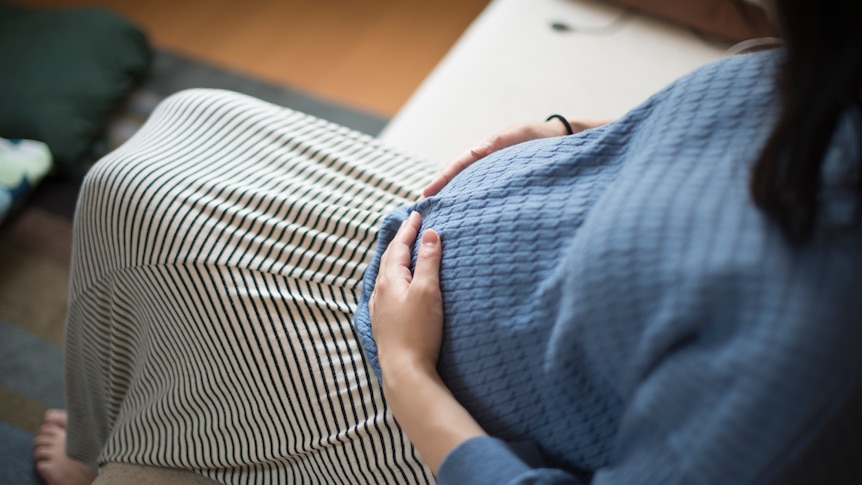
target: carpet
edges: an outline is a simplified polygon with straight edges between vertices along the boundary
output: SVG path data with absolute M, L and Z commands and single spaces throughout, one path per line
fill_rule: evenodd
M 33 471 L 30 447 L 45 410 L 54 407 L 64 407 L 63 376 L 63 327 L 67 308 L 73 214 L 81 179 L 48 177 L 36 188 L 24 207 L 0 225 L 0 370 L 0 483 L 19 484 L 39 483 Z M 158 51 L 150 74 L 132 94 L 107 129 L 103 151 L 108 151 L 120 145 L 138 129 L 161 100 L 180 90 L 199 87 L 228 89 L 317 116 L 374 136 L 382 130 L 388 120 L 289 89 L 274 85 L 167 51 Z

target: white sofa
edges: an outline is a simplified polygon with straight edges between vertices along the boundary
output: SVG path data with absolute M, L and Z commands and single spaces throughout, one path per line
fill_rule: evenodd
M 457 154 L 483 138 L 511 124 L 527 120 L 542 120 L 553 112 L 569 116 L 618 117 L 676 78 L 700 66 L 723 56 L 727 46 L 707 42 L 683 28 L 593 0 L 493 0 L 380 135 L 386 143 L 430 160 L 441 166 Z M 215 482 L 189 472 L 133 465 L 110 464 L 102 469 L 96 483 L 141 483 L 210 484 Z M 567 26 L 573 30 L 554 30 L 554 22 Z
M 686 28 L 610 4 L 593 0 L 493 0 L 379 136 L 387 143 L 442 165 L 483 138 L 517 122 L 544 119 L 553 112 L 572 117 L 618 117 L 673 80 L 698 67 L 723 56 L 730 45 L 706 40 Z

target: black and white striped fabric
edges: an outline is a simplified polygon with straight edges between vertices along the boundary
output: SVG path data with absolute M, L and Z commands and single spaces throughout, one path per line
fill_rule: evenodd
M 435 169 L 380 145 L 374 139 L 327 122 L 231 92 L 193 89 L 164 100 L 138 135 L 92 168 L 81 192 L 76 220 L 71 298 L 66 340 L 69 455 L 94 465 L 111 462 L 185 468 L 224 483 L 428 483 L 434 479 L 395 423 L 358 343 L 352 323 L 361 277 L 374 246 L 379 221 L 390 209 L 418 198 L 420 188 L 432 178 Z

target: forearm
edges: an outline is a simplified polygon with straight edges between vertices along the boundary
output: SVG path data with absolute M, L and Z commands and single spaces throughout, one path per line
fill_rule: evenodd
M 422 369 L 418 366 L 391 363 L 388 368 L 384 363 L 383 372 L 383 387 L 385 396 L 398 422 L 431 469 L 436 474 L 447 453 L 465 440 L 487 434 L 453 396 L 434 369 Z
M 569 122 L 573 128 L 576 133 L 601 126 L 609 123 L 615 120 L 611 118 L 574 118 L 569 120 Z

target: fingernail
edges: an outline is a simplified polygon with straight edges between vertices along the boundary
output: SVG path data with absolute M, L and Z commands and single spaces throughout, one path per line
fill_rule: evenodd
M 422 245 L 433 246 L 439 243 L 439 235 L 432 229 L 424 231 L 421 242 Z

